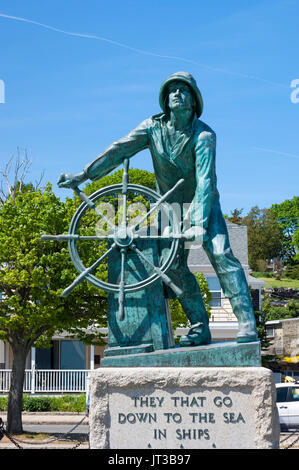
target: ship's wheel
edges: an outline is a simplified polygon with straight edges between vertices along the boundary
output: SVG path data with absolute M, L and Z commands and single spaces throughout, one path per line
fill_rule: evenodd
M 115 184 L 101 189 L 88 196 L 78 187 L 74 188 L 79 197 L 83 202 L 75 213 L 71 221 L 68 234 L 52 235 L 43 235 L 42 240 L 52 240 L 67 241 L 71 259 L 79 274 L 75 280 L 63 291 L 62 296 L 66 297 L 75 287 L 85 280 L 97 287 L 111 293 L 118 293 L 119 303 L 119 320 L 124 318 L 124 299 L 126 294 L 143 289 L 160 279 L 173 290 L 178 298 L 182 293 L 181 289 L 174 284 L 167 274 L 176 256 L 180 241 L 183 237 L 180 230 L 180 220 L 172 209 L 167 200 L 182 184 L 184 180 L 179 180 L 174 187 L 162 196 L 153 190 L 137 184 L 130 184 L 128 174 L 129 160 L 125 159 L 124 164 L 124 170 L 121 184 Z M 120 275 L 118 284 L 109 283 L 94 274 L 97 269 L 107 258 L 112 250 L 118 250 L 120 257 Z M 161 266 L 153 264 L 138 246 L 138 241 L 149 239 L 164 240 L 169 240 L 167 254 L 163 259 Z M 167 235 L 160 233 L 148 233 L 140 229 L 157 210 L 163 210 L 172 214 Z M 135 283 L 125 283 L 126 260 L 130 251 L 135 253 L 147 269 L 143 270 L 149 275 Z M 80 223 L 90 210 L 97 215 L 108 229 L 106 234 L 81 235 L 80 230 Z M 87 241 L 103 245 L 103 242 L 107 242 L 105 251 L 90 265 L 86 267 L 80 256 L 78 245 Z M 139 218 L 137 222 L 130 224 L 127 212 L 128 196 L 133 194 L 137 197 L 150 202 L 149 208 L 143 216 Z M 101 207 L 99 203 L 108 198 L 122 198 L 122 212 L 121 223 L 117 224 L 101 211 Z

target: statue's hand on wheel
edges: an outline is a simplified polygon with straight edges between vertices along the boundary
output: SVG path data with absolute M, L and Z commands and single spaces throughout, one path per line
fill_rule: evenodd
M 70 188 L 74 189 L 80 185 L 82 183 L 87 180 L 87 178 L 84 172 L 77 174 L 63 173 L 61 174 L 57 183 L 60 188 Z

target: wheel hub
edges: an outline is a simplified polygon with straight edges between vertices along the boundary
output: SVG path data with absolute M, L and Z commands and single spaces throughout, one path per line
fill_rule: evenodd
M 133 241 L 133 234 L 131 230 L 127 227 L 126 229 L 122 228 L 118 229 L 115 234 L 114 236 L 114 240 L 117 245 L 122 248 L 127 247 L 129 247 Z

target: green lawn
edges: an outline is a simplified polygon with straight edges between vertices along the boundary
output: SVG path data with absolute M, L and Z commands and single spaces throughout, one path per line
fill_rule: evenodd
M 263 280 L 266 284 L 265 288 L 266 287 L 286 287 L 295 289 L 299 289 L 299 280 L 287 278 L 282 278 L 281 280 L 277 280 L 274 278 L 259 277 L 258 279 Z

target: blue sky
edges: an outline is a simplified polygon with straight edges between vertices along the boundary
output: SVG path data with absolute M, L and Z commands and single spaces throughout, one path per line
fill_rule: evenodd
M 255 204 L 262 208 L 298 196 L 299 154 L 299 103 L 291 102 L 291 82 L 299 77 L 298 45 L 299 0 L 249 0 L 208 2 L 200 0 L 149 0 L 145 2 L 132 0 L 38 1 L 0 0 L 0 79 L 5 86 L 5 102 L 0 104 L 0 167 L 4 165 L 17 148 L 26 149 L 33 161 L 31 177 L 34 181 L 45 170 L 44 182 L 50 181 L 59 197 L 71 196 L 71 191 L 58 189 L 56 182 L 61 172 L 78 172 L 112 142 L 125 135 L 145 118 L 160 111 L 158 101 L 159 88 L 165 77 L 178 70 L 184 70 L 193 74 L 203 95 L 204 111 L 201 119 L 213 128 L 217 135 L 217 174 L 223 212 L 229 214 L 235 208 L 243 208 L 246 214 Z M 147 150 L 131 159 L 131 166 L 152 171 L 151 157 Z

